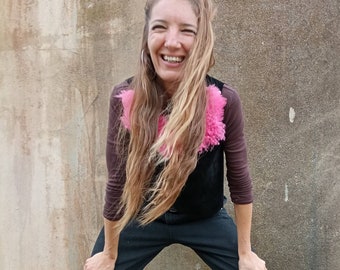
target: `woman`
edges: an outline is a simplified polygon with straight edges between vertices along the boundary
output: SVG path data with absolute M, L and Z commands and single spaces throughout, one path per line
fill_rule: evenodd
M 214 63 L 212 54 L 214 42 L 214 37 L 211 23 L 214 11 L 210 0 L 148 0 L 145 9 L 145 22 L 139 67 L 135 77 L 116 86 L 111 97 L 107 149 L 107 162 L 109 177 L 106 190 L 106 198 L 104 210 L 104 227 L 97 240 L 92 257 L 87 260 L 84 269 L 88 270 L 119 269 L 142 269 L 165 247 L 174 243 L 180 243 L 191 248 L 213 269 L 265 270 L 265 264 L 251 249 L 250 239 L 252 208 L 252 185 L 248 171 L 241 105 L 237 93 L 226 85 L 208 76 L 207 72 Z M 223 191 L 223 152 L 226 157 L 228 183 L 235 208 L 236 226 L 223 207 L 224 200 Z

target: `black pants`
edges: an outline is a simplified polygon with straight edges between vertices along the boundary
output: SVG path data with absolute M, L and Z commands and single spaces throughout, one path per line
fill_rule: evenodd
M 185 222 L 185 216 L 177 213 L 167 212 L 157 220 L 146 226 L 139 226 L 136 222 L 132 222 L 121 232 L 119 241 L 118 256 L 115 268 L 117 270 L 130 270 L 142 269 L 164 248 L 175 243 L 184 245 L 194 250 L 211 269 L 216 270 L 238 270 L 238 264 L 237 233 L 235 224 L 224 208 L 223 208 L 212 217 L 192 222 Z M 92 255 L 93 255 L 103 250 L 105 238 L 103 229 L 101 230 L 93 250 Z

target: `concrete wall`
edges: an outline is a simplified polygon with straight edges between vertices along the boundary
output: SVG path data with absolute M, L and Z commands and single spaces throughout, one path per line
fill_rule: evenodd
M 104 154 L 109 93 L 113 85 L 133 74 L 139 44 L 144 1 L 93 0 L 47 1 L 40 0 L 24 1 L 2 0 L 0 11 L 0 256 L 0 269 L 82 269 L 83 262 L 89 253 L 102 222 L 101 214 L 106 177 Z M 251 172 L 253 177 L 256 197 L 254 213 L 253 240 L 255 250 L 267 261 L 268 269 L 333 270 L 340 267 L 340 213 L 337 207 L 340 203 L 340 8 L 339 0 L 251 1 L 235 1 L 215 0 L 219 10 L 216 22 L 217 43 L 216 48 L 217 63 L 212 74 L 234 86 L 239 91 L 244 105 Z M 189 250 L 178 245 L 165 250 L 149 265 L 147 269 L 209 269 Z

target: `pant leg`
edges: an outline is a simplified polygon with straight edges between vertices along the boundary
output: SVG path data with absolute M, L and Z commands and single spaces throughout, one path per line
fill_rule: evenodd
M 238 254 L 237 233 L 236 226 L 231 217 L 227 213 L 225 209 L 222 209 L 211 218 L 198 221 L 187 223 L 172 227 L 172 232 L 176 242 L 180 243 L 193 249 L 212 270 L 238 270 Z
M 156 221 L 146 226 L 139 226 L 137 222 L 133 222 L 126 227 L 120 234 L 118 250 L 118 257 L 116 263 L 115 270 L 127 270 L 129 269 L 134 270 L 143 269 L 162 249 L 170 244 L 168 231 L 166 224 Z M 103 250 L 105 242 L 104 230 L 102 229 L 94 246 L 92 253 L 93 255 Z
M 97 238 L 91 254 L 91 257 L 96 254 L 103 251 L 105 242 L 104 228 L 102 228 Z

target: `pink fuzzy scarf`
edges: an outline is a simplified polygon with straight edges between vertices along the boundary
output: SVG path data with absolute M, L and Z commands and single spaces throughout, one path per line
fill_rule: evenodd
M 206 129 L 204 138 L 199 148 L 199 153 L 210 150 L 221 141 L 225 139 L 225 125 L 223 121 L 224 113 L 224 107 L 227 103 L 227 99 L 221 95 L 220 91 L 215 85 L 211 85 L 207 87 L 207 97 L 206 120 Z M 121 98 L 123 106 L 123 115 L 121 116 L 121 120 L 125 128 L 130 129 L 130 123 L 129 119 L 130 115 L 130 107 L 131 109 L 134 94 L 134 90 L 124 90 L 116 97 Z M 158 127 L 158 133 L 160 133 L 166 123 L 166 119 L 162 114 L 159 118 Z

